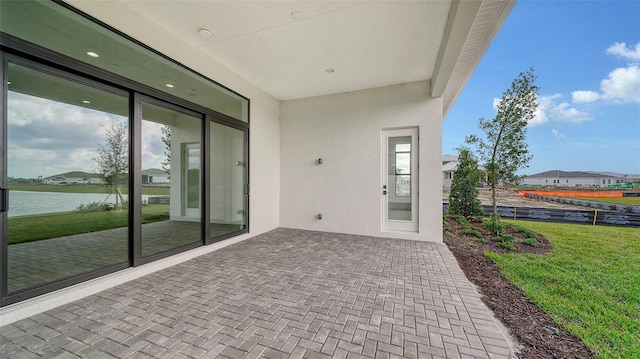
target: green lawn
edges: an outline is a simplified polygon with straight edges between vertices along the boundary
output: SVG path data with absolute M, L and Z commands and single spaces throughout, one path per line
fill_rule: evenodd
M 623 197 L 605 198 L 579 197 L 564 197 L 567 198 L 590 201 L 597 202 L 612 203 L 616 204 L 631 205 L 640 206 L 640 197 Z
M 509 221 L 542 234 L 552 243 L 552 253 L 545 255 L 501 254 L 487 253 L 489 257 L 497 263 L 505 277 L 524 290 L 528 296 L 559 323 L 583 340 L 599 358 L 640 358 L 640 230 L 635 228 L 578 225 L 520 221 Z
M 125 209 L 117 211 L 83 212 L 66 212 L 14 217 L 8 219 L 8 232 L 9 244 L 13 244 L 34 241 L 71 235 L 98 231 L 128 226 L 128 213 Z M 169 220 L 169 205 L 144 205 L 143 210 L 143 223 Z
M 9 183 L 8 187 L 10 190 L 25 191 L 50 192 L 75 193 L 114 193 L 114 190 L 103 185 L 91 184 L 80 184 L 58 185 L 50 184 L 28 183 Z M 155 187 L 151 188 L 143 187 L 142 192 L 148 195 L 169 195 L 169 187 Z M 123 194 L 128 194 L 128 188 L 119 188 Z

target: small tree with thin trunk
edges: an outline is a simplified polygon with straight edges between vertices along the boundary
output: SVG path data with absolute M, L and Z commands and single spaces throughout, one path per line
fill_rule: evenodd
M 106 129 L 105 143 L 99 146 L 98 151 L 98 156 L 94 158 L 100 171 L 104 176 L 106 183 L 114 186 L 116 193 L 116 208 L 118 205 L 118 199 L 120 195 L 118 187 L 128 169 L 128 130 L 126 126 L 126 122 L 117 123 L 113 122 L 110 127 Z
M 505 91 L 498 104 L 496 117 L 488 121 L 481 117 L 479 127 L 484 133 L 486 138 L 484 139 L 475 135 L 467 136 L 465 142 L 470 145 L 475 146 L 480 160 L 484 162 L 492 194 L 493 216 L 497 221 L 496 186 L 501 181 L 517 179 L 515 172 L 519 169 L 525 168 L 532 157 L 529 153 L 527 144 L 525 141 L 528 122 L 533 118 L 538 107 L 537 98 L 539 87 L 533 84 L 535 80 L 534 69 L 530 68 L 527 72 L 521 73 L 512 83 L 510 88 Z
M 480 201 L 478 198 L 479 193 L 477 187 L 479 183 L 480 175 L 478 168 L 478 164 L 473 155 L 468 148 L 463 147 L 458 149 L 459 153 L 458 158 L 459 163 L 457 168 L 453 175 L 449 197 L 449 207 L 447 212 L 463 216 L 467 218 L 479 215 L 483 213 Z
M 161 139 L 165 146 L 164 154 L 164 158 L 161 164 L 163 170 L 170 176 L 171 160 L 171 142 L 172 128 L 168 125 L 164 125 L 161 129 L 162 134 Z

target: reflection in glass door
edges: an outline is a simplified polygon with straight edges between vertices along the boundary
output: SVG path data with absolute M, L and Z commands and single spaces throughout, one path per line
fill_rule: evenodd
M 417 139 L 417 129 L 385 130 L 383 140 L 384 156 L 385 162 L 382 188 L 383 200 L 383 230 L 417 231 L 418 227 L 417 204 L 417 166 L 418 162 Z
M 34 288 L 69 279 L 73 282 L 80 276 L 90 276 L 98 271 L 128 267 L 128 202 L 129 144 L 128 94 L 105 86 L 75 77 L 69 74 L 19 59 L 9 60 L 8 67 L 6 167 L 0 169 L 0 174 L 7 179 L 9 198 L 8 212 L 2 213 L 3 225 L 7 224 L 7 237 L 2 241 L 7 263 L 7 278 L 2 292 L 8 296 Z
M 247 229 L 247 216 L 248 196 L 245 186 L 247 182 L 247 167 L 246 132 L 216 123 L 211 123 L 210 132 L 211 143 L 210 156 L 211 169 L 210 182 L 210 238 L 220 237 L 235 232 Z
M 200 194 L 201 181 L 200 162 L 201 164 L 199 144 L 188 143 L 190 144 L 183 144 L 183 152 L 184 156 L 183 161 L 183 179 L 182 181 L 184 190 L 183 199 L 183 212 L 184 216 L 199 218 L 201 210 L 200 207 L 200 202 L 201 192 Z
M 202 244 L 202 238 L 200 202 L 201 190 L 200 152 L 202 133 L 202 120 L 197 114 L 157 101 L 142 101 L 142 140 L 141 147 L 142 191 L 141 195 L 142 209 L 142 258 L 170 251 L 182 247 Z

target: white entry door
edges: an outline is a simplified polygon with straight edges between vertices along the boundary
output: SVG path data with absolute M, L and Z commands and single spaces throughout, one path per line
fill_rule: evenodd
M 384 130 L 382 138 L 383 157 L 382 180 L 382 230 L 418 232 L 418 128 L 412 128 L 406 129 Z

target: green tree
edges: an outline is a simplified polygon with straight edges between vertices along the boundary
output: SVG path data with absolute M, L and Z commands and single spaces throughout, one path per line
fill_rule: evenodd
M 114 186 L 116 193 L 116 207 L 118 204 L 118 199 L 121 195 L 118 187 L 128 170 L 128 130 L 125 122 L 113 122 L 110 127 L 106 129 L 105 139 L 105 143 L 99 146 L 98 151 L 98 155 L 95 159 L 99 170 L 105 178 L 106 183 Z
M 161 129 L 162 134 L 161 139 L 165 146 L 164 154 L 164 158 L 161 164 L 163 170 L 170 176 L 171 160 L 171 142 L 172 128 L 168 125 L 164 125 Z
M 496 190 L 497 184 L 501 181 L 509 180 L 514 181 L 517 177 L 515 173 L 518 169 L 526 168 L 528 163 L 533 156 L 529 155 L 528 146 L 525 141 L 528 122 L 533 118 L 538 107 L 537 98 L 539 87 L 534 84 L 535 78 L 534 69 L 530 68 L 527 72 L 522 73 L 512 82 L 511 87 L 504 92 L 498 104 L 496 116 L 492 120 L 479 119 L 479 129 L 483 131 L 485 135 L 484 139 L 475 135 L 467 136 L 465 142 L 470 145 L 476 147 L 479 159 L 484 162 L 492 194 L 493 216 L 497 219 Z
M 449 197 L 449 207 L 447 212 L 463 216 L 467 218 L 478 215 L 482 215 L 483 212 L 480 201 L 478 198 L 479 192 L 477 187 L 480 179 L 480 173 L 478 169 L 478 163 L 468 148 L 463 147 L 458 149 L 459 153 L 458 158 L 459 163 L 457 168 L 453 175 Z

